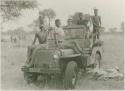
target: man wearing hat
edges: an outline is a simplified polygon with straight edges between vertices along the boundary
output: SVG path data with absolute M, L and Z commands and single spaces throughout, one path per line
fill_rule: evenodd
M 96 38 L 99 39 L 99 38 L 100 32 L 99 34 L 100 30 L 99 32 L 101 25 L 101 19 L 99 15 L 98 17 L 98 9 L 94 8 L 94 16 L 92 16 L 93 30 L 94 37 L 93 38 L 93 42 L 95 42 Z

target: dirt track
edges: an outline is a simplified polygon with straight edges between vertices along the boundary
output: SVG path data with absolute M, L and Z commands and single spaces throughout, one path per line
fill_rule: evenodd
M 10 90 L 14 89 L 18 90 L 23 89 L 30 89 L 34 90 L 39 89 L 43 89 L 38 87 L 37 87 L 34 85 L 33 84 L 29 85 L 26 84 L 23 78 L 23 73 L 22 73 L 20 68 L 24 63 L 26 59 L 26 48 L 25 42 L 23 45 L 25 45 L 25 46 L 21 47 L 15 47 L 9 42 L 2 42 L 2 56 L 1 54 L 2 60 L 1 64 L 2 66 L 1 72 L 2 82 L 2 89 Z M 103 36 L 104 44 L 104 51 L 103 60 L 102 64 L 103 68 L 107 67 L 107 66 L 112 68 L 116 66 L 118 66 L 123 73 L 124 71 L 124 45 L 123 36 L 122 34 L 119 34 L 115 35 L 107 35 Z M 124 81 L 117 81 L 113 80 L 105 81 L 96 81 L 92 79 L 88 78 L 90 77 L 85 75 L 83 77 L 78 83 L 76 87 L 76 89 L 81 90 L 92 90 L 96 89 L 104 90 L 115 89 L 113 90 L 119 89 L 123 89 L 124 87 Z

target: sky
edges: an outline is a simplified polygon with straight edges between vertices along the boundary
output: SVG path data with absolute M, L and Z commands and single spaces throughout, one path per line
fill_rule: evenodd
M 99 15 L 101 16 L 102 20 L 102 26 L 106 28 L 106 29 L 114 27 L 118 27 L 118 29 L 120 24 L 124 19 L 124 0 L 37 0 L 39 4 L 39 10 L 42 10 L 48 8 L 52 8 L 56 13 L 56 18 L 62 19 L 61 20 L 63 24 L 65 24 L 69 16 L 79 11 L 84 13 L 82 14 L 89 14 L 93 15 L 93 8 L 95 8 L 96 7 L 99 11 Z M 24 10 L 23 12 L 23 16 L 22 16 L 17 20 L 12 22 L 12 21 L 9 22 L 5 24 L 3 24 L 4 29 L 3 30 L 3 31 L 12 30 L 18 27 L 22 26 L 29 31 L 29 30 L 26 26 L 32 22 L 33 20 L 38 18 L 38 9 L 34 9 L 36 10 Z

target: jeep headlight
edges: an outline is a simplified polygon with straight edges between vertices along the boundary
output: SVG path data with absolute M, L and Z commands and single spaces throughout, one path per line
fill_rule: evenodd
M 54 53 L 53 57 L 56 61 L 57 60 L 59 59 L 59 55 L 55 54 Z
M 61 53 L 59 52 L 61 51 L 57 50 L 55 51 L 53 56 L 54 60 L 59 60 L 60 58 Z

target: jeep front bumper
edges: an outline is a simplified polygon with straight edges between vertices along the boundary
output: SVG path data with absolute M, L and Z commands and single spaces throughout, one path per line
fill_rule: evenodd
M 22 67 L 21 70 L 25 72 L 35 73 L 42 74 L 60 74 L 61 72 L 62 71 L 58 68 L 47 68 L 49 69 L 43 68 L 34 68 Z

